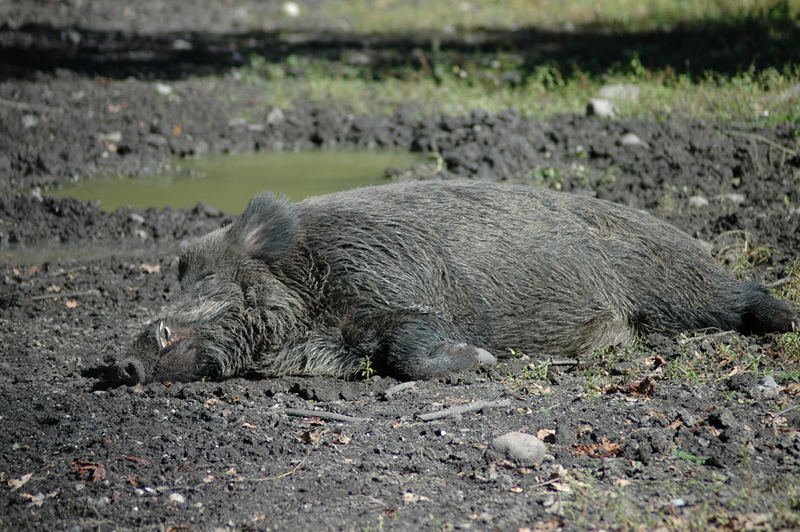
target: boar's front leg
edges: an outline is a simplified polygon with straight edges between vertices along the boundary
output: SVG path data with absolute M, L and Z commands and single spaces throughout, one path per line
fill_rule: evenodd
M 487 351 L 459 340 L 456 335 L 448 334 L 448 327 L 440 321 L 422 316 L 405 321 L 391 330 L 386 338 L 386 357 L 385 362 L 389 371 L 399 377 L 414 379 L 430 378 L 458 372 L 472 367 L 477 363 L 494 364 L 495 358 Z

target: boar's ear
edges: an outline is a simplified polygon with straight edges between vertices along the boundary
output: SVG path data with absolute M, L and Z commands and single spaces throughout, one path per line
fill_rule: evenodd
M 253 198 L 241 216 L 231 226 L 229 236 L 233 244 L 243 250 L 250 256 L 269 262 L 276 260 L 286 252 L 295 239 L 297 227 L 297 215 L 293 206 L 285 197 L 277 198 L 270 192 L 263 192 Z

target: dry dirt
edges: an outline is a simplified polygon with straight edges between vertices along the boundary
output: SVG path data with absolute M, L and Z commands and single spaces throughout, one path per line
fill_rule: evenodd
M 224 74 L 237 60 L 213 48 L 185 57 L 175 53 L 169 31 L 210 31 L 222 43 L 236 22 L 188 1 L 173 11 L 154 1 L 147 23 L 125 23 L 125 13 L 77 2 L 46 2 L 31 10 L 23 2 L 6 4 L 0 32 L 0 51 L 8 60 L 0 69 L 0 343 L 0 529 L 56 529 L 415 530 L 622 529 L 644 527 L 800 528 L 800 411 L 798 405 L 800 363 L 776 346 L 775 338 L 712 334 L 689 339 L 650 337 L 632 352 L 603 354 L 579 364 L 534 371 L 519 359 L 460 379 L 426 381 L 389 396 L 384 392 L 398 382 L 381 375 L 359 382 L 300 377 L 113 388 L 103 384 L 104 366 L 178 290 L 175 270 L 180 244 L 231 219 L 203 204 L 194 209 L 100 211 L 96 205 L 47 197 L 47 188 L 116 171 L 135 176 L 151 174 L 177 157 L 233 151 L 327 147 L 388 147 L 440 154 L 444 169 L 416 168 L 429 178 L 511 179 L 588 194 L 646 209 L 711 243 L 730 267 L 747 265 L 747 275 L 781 288 L 800 252 L 800 152 L 794 128 L 686 121 L 648 122 L 564 116 L 541 122 L 514 113 L 414 118 L 406 112 L 370 117 L 317 106 L 283 112 L 283 120 L 269 119 L 271 109 L 258 110 L 258 92 L 230 75 L 197 78 L 198 73 Z M 537 467 L 522 467 L 486 452 L 490 440 L 514 429 L 542 436 L 549 456 Z M 417 415 L 473 401 L 507 399 L 509 404 L 429 422 Z M 649 146 L 628 146 L 619 139 L 632 131 Z M 324 414 L 338 413 L 362 419 L 335 422 Z M 235 121 L 249 107 L 252 127 Z M 290 409 L 317 410 L 320 416 L 299 416 Z M 169 95 L 155 89 L 159 83 L 172 87 Z M 278 5 L 264 3 L 267 16 Z

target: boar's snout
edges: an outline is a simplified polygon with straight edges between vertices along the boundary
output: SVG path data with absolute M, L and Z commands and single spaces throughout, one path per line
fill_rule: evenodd
M 128 357 L 116 363 L 116 376 L 118 381 L 123 384 L 132 385 L 145 382 L 146 378 L 146 375 L 143 363 L 138 359 L 134 357 Z

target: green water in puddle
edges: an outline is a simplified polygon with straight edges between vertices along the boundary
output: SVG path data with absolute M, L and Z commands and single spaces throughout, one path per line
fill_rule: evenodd
M 265 190 L 284 195 L 296 201 L 312 195 L 318 195 L 362 186 L 386 183 L 385 170 L 391 167 L 404 169 L 423 161 L 422 155 L 404 152 L 340 151 L 309 151 L 305 152 L 269 152 L 205 157 L 181 162 L 181 168 L 193 170 L 194 176 L 162 176 L 150 179 L 122 179 L 98 180 L 65 186 L 50 193 L 56 196 L 99 201 L 103 210 L 112 211 L 121 206 L 144 208 L 152 206 L 192 207 L 200 201 L 229 213 L 236 214 L 242 212 L 249 199 L 258 192 Z

